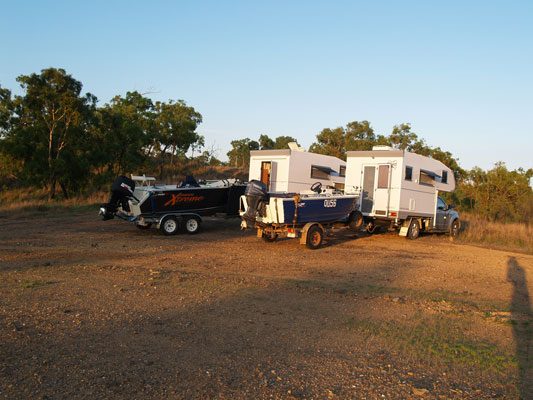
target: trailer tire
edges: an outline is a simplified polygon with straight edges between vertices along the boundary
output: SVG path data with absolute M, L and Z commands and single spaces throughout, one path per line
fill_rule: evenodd
M 381 227 L 377 225 L 372 221 L 371 221 L 366 225 L 365 230 L 366 232 L 370 234 L 374 234 L 379 232 L 380 228 Z
M 264 232 L 262 234 L 262 239 L 266 242 L 267 242 L 271 243 L 276 241 L 278 237 L 279 236 L 275 233 L 271 234 L 268 234 Z
M 159 228 L 163 234 L 169 236 L 174 235 L 178 232 L 179 228 L 179 223 L 177 219 L 173 216 L 166 216 L 168 217 L 164 217 L 160 223 Z
M 355 211 L 350 214 L 349 220 L 349 224 L 350 228 L 356 231 L 359 231 L 364 223 L 364 219 L 362 213 L 359 211 Z
M 459 219 L 456 218 L 452 223 L 450 227 L 449 235 L 453 238 L 455 238 L 458 236 L 460 229 L 460 223 Z
M 193 216 L 191 217 L 185 217 L 184 220 L 184 225 L 185 231 L 189 234 L 195 234 L 199 232 L 200 228 L 200 222 L 199 218 Z
M 308 229 L 307 233 L 306 242 L 306 246 L 310 249 L 314 250 L 319 248 L 322 244 L 324 233 L 322 229 L 317 225 L 314 225 Z
M 420 233 L 420 226 L 418 220 L 414 219 L 410 222 L 410 223 L 407 234 L 407 238 L 411 240 L 414 240 L 418 238 Z

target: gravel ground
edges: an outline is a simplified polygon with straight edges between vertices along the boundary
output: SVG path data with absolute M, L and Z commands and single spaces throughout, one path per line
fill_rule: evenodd
M 294 239 L 265 243 L 252 232 L 240 232 L 238 220 L 207 219 L 200 234 L 165 237 L 155 230 L 142 231 L 122 221 L 98 221 L 95 211 L 60 211 L 39 213 L 17 212 L 0 215 L 0 397 L 7 398 L 241 399 L 283 398 L 292 399 L 384 399 L 431 398 L 435 399 L 532 398 L 532 317 L 529 293 L 533 290 L 533 256 L 456 244 L 445 236 L 424 236 L 413 242 L 392 234 L 366 236 L 344 231 L 329 239 L 324 248 L 311 252 Z

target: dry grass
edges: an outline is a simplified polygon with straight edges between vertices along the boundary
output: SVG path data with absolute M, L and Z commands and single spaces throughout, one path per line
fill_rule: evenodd
M 514 223 L 492 222 L 475 215 L 466 213 L 461 213 L 461 217 L 463 228 L 459 237 L 459 241 L 477 244 L 501 249 L 522 251 L 533 255 L 533 226 L 523 223 Z
M 533 228 L 530 224 L 517 223 L 492 222 L 473 214 L 461 212 L 462 231 L 458 239 L 459 242 L 470 243 L 493 248 L 517 251 L 533 254 Z M 109 194 L 105 192 L 95 192 L 91 194 L 64 199 L 60 196 L 54 200 L 49 200 L 47 192 L 43 189 L 27 188 L 18 188 L 0 192 L 0 212 L 20 210 L 25 211 L 46 211 L 52 209 L 63 208 L 74 209 L 88 207 L 107 202 Z M 217 167 L 205 175 L 216 175 Z
M 0 211 L 32 210 L 33 211 L 44 211 L 57 208 L 81 208 L 107 202 L 109 194 L 105 192 L 95 192 L 91 194 L 77 196 L 67 199 L 65 199 L 60 196 L 53 200 L 48 199 L 48 193 L 44 189 L 26 188 L 18 188 L 0 192 Z

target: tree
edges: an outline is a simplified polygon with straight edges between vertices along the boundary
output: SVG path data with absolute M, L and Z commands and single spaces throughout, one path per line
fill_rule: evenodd
M 269 136 L 265 134 L 261 134 L 258 141 L 260 149 L 263 150 L 274 149 L 275 145 L 275 142 Z
M 0 139 L 4 137 L 8 129 L 10 121 L 13 115 L 13 101 L 11 96 L 11 92 L 7 89 L 0 87 Z
M 347 124 L 346 128 L 338 127 L 333 129 L 327 128 L 322 130 L 317 136 L 317 141 L 310 146 L 310 151 L 322 154 L 331 155 L 342 159 L 346 159 L 346 151 L 355 150 L 371 150 L 372 146 L 376 144 L 376 138 L 373 129 L 368 121 L 354 121 Z
M 156 116 L 155 121 L 157 134 L 156 138 L 161 147 L 161 153 L 165 154 L 169 151 L 171 155 L 181 154 L 185 154 L 191 146 L 195 146 L 195 151 L 204 146 L 204 138 L 196 132 L 197 127 L 202 121 L 202 116 L 193 107 L 187 106 L 183 100 L 173 101 L 171 99 L 168 103 L 160 102 L 156 102 L 155 107 Z
M 290 142 L 294 142 L 298 143 L 296 139 L 290 136 L 278 136 L 273 140 L 267 134 L 262 134 L 259 138 L 258 142 L 260 150 L 275 149 L 287 149 Z
M 390 135 L 388 139 L 392 146 L 398 149 L 411 151 L 413 147 L 418 141 L 418 137 L 415 133 L 411 131 L 411 125 L 408 123 L 402 123 L 394 126 Z
M 246 139 L 235 140 L 231 142 L 232 149 L 227 153 L 229 160 L 229 165 L 237 167 L 248 167 L 249 163 L 250 155 L 250 150 L 259 150 L 259 143 L 255 141 L 248 138 L 244 138 Z
M 346 147 L 345 144 L 345 131 L 342 127 L 338 127 L 333 129 L 327 128 L 323 129 L 316 137 L 317 141 L 310 146 L 310 151 L 315 153 L 329 155 L 340 158 L 345 158 Z
M 154 107 L 152 101 L 137 92 L 127 92 L 125 97 L 116 96 L 107 104 L 97 110 L 97 123 L 95 136 L 98 138 L 96 147 L 93 152 L 95 164 L 105 166 L 110 175 L 125 174 L 133 171 L 145 163 L 149 154 L 149 148 L 154 144 Z
M 368 121 L 364 120 L 365 121 L 354 121 L 347 124 L 345 132 L 345 151 L 372 150 L 372 148 L 376 143 L 376 137 L 373 129 Z
M 277 136 L 274 142 L 274 149 L 287 149 L 289 143 L 294 142 L 298 144 L 297 140 L 294 138 L 290 136 Z
M 520 168 L 516 170 L 509 171 L 504 162 L 498 162 L 492 169 L 485 171 L 478 167 L 474 168 L 467 173 L 464 181 L 460 182 L 456 195 L 463 206 L 491 220 L 506 221 L 529 222 L 533 216 L 533 192 L 529 183 L 533 175 L 533 169 L 524 170 Z
M 50 68 L 42 70 L 40 74 L 22 75 L 16 78 L 25 93 L 21 96 L 16 96 L 13 102 L 13 116 L 10 129 L 5 134 L 5 150 L 14 157 L 23 161 L 23 172 L 29 181 L 48 185 L 50 198 L 54 198 L 58 182 L 66 198 L 68 195 L 68 188 L 77 189 L 82 181 L 90 174 L 87 155 L 91 145 L 88 135 L 88 127 L 93 116 L 96 105 L 96 97 L 90 94 L 81 95 L 82 84 L 62 69 Z

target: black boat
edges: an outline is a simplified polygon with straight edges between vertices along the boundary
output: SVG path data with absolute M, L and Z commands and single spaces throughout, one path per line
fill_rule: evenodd
M 154 178 L 142 176 L 135 176 L 131 178 L 120 176 L 113 182 L 110 202 L 101 206 L 100 213 L 104 220 L 110 219 L 115 216 L 135 223 L 138 228 L 147 229 L 155 224 L 165 235 L 173 235 L 183 226 L 188 233 L 196 233 L 199 229 L 202 221 L 201 217 L 222 214 L 226 216 L 239 216 L 239 199 L 244 193 L 246 186 L 235 179 L 226 179 L 214 181 L 197 181 L 191 176 L 187 176 L 185 180 L 177 185 L 156 185 Z

